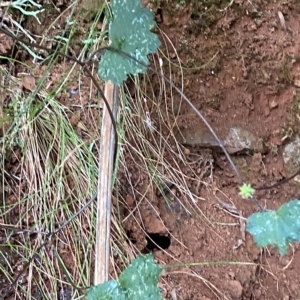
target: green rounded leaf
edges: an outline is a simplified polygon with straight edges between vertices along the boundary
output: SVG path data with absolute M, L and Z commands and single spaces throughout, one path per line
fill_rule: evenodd
M 113 281 L 108 281 L 102 284 L 95 286 L 91 287 L 86 293 L 86 299 L 89 300 L 113 300 L 117 299 L 122 300 L 126 300 L 126 298 L 123 291 L 119 285 L 117 281 L 111 280 Z
M 156 286 L 160 275 L 162 270 L 159 266 L 155 264 L 152 255 L 145 256 L 141 256 L 137 257 L 127 269 L 121 274 L 119 278 L 119 282 L 123 289 L 127 291 L 126 296 L 127 294 L 128 299 L 141 300 L 157 300 L 162 299 L 159 288 Z
M 277 211 L 270 211 L 255 213 L 250 216 L 247 223 L 246 230 L 253 235 L 254 240 L 259 247 L 266 247 L 267 245 L 271 245 L 278 249 L 280 255 L 285 255 L 288 249 L 289 242 L 300 242 L 300 201 L 296 199 L 282 205 Z
M 96 286 L 92 287 L 86 292 L 86 300 L 116 300 L 114 299 L 123 300 L 163 300 L 158 287 L 157 288 L 157 283 L 162 270 L 159 266 L 155 264 L 152 255 L 138 256 L 121 274 L 118 280 L 112 280 Z
M 109 38 L 111 42 L 111 46 L 128 54 L 147 65 L 150 64 L 147 55 L 156 51 L 160 44 L 160 42 L 156 34 L 152 33 L 150 30 L 155 26 L 154 15 L 149 9 L 144 8 L 141 4 L 140 0 L 132 0 L 128 1 L 124 0 L 112 0 L 111 7 L 113 18 L 109 26 Z M 114 52 L 107 50 L 104 54 L 99 64 L 98 72 L 103 80 L 111 80 L 116 84 L 120 85 L 123 81 L 127 79 L 127 75 L 131 74 L 135 75 L 139 73 L 145 73 L 147 68 L 139 64 L 131 59 L 116 52 Z

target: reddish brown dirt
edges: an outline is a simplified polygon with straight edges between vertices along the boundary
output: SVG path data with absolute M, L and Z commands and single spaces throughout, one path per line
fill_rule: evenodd
M 224 137 L 229 128 L 234 125 L 242 126 L 263 140 L 266 147 L 266 153 L 239 155 L 233 157 L 235 163 L 246 180 L 256 186 L 270 185 L 286 177 L 287 171 L 284 167 L 282 156 L 283 137 L 288 128 L 292 128 L 294 133 L 299 130 L 291 109 L 299 92 L 296 79 L 299 75 L 299 58 L 300 43 L 297 37 L 299 24 L 299 4 L 293 1 L 270 3 L 257 3 L 234 1 L 231 7 L 221 12 L 217 7 L 208 7 L 208 13 L 201 11 L 202 5 L 193 1 L 190 5 L 177 9 L 165 8 L 164 21 L 160 26 L 165 31 L 177 50 L 183 65 L 196 68 L 207 63 L 206 67 L 198 70 L 185 71 L 184 92 L 201 111 L 220 137 Z M 216 299 L 217 297 L 192 270 L 210 282 L 229 299 L 300 299 L 300 278 L 296 268 L 300 262 L 299 245 L 294 245 L 286 256 L 281 258 L 274 249 L 259 251 L 249 234 L 238 249 L 233 248 L 242 237 L 239 225 L 225 225 L 238 223 L 237 219 L 225 211 L 218 208 L 216 199 L 202 187 L 199 194 L 206 200 L 198 204 L 203 213 L 213 222 L 223 225 L 207 226 L 199 218 L 189 217 L 181 214 L 176 221 L 159 199 L 151 201 L 158 206 L 162 220 L 172 234 L 169 250 L 173 259 L 158 249 L 154 254 L 160 263 L 171 264 L 178 260 L 182 262 L 218 262 L 222 261 L 241 262 L 237 265 L 228 264 L 192 267 L 185 270 L 170 271 L 165 279 L 172 288 L 165 290 L 166 299 L 172 299 L 171 290 L 177 295 L 178 299 Z M 257 210 L 255 204 L 238 196 L 238 181 L 223 154 L 216 154 L 213 175 L 217 187 L 232 200 L 237 209 L 246 217 Z M 267 208 L 276 209 L 285 202 L 299 196 L 299 188 L 292 183 L 270 190 L 257 192 L 257 198 Z M 203 124 L 188 105 L 184 103 L 179 114 L 178 121 L 179 127 L 196 131 L 203 131 Z M 279 10 L 284 16 L 285 24 L 281 25 L 278 15 Z M 147 232 L 157 232 L 156 225 L 151 222 L 152 228 L 147 228 Z M 256 263 L 260 266 L 244 265 L 242 262 Z M 194 147 L 191 152 L 198 151 Z
M 201 111 L 220 137 L 224 137 L 232 125 L 239 125 L 252 132 L 263 141 L 267 149 L 266 153 L 233 155 L 234 161 L 246 181 L 256 186 L 273 184 L 285 178 L 287 174 L 282 158 L 283 144 L 298 131 L 297 114 L 293 109 L 299 90 L 296 80 L 300 77 L 299 1 L 281 0 L 273 3 L 244 1 L 236 0 L 227 8 L 220 1 L 210 2 L 205 6 L 197 0 L 175 8 L 175 4 L 167 3 L 162 7 L 163 17 L 159 25 L 173 43 L 184 66 L 190 68 L 184 70 L 184 92 Z M 260 250 L 255 246 L 251 236 L 246 233 L 245 240 L 238 217 L 225 209 L 204 185 L 194 187 L 191 181 L 190 187 L 195 188 L 204 201 L 198 202 L 197 206 L 210 221 L 210 225 L 199 216 L 187 213 L 179 203 L 181 192 L 173 186 L 172 190 L 177 197 L 170 198 L 170 208 L 156 190 L 147 190 L 147 198 L 152 206 L 142 202 L 135 216 L 127 219 L 123 226 L 138 250 L 147 252 L 147 239 L 140 226 L 149 233 L 170 237 L 170 244 L 165 251 L 153 249 L 157 262 L 163 265 L 171 265 L 179 262 L 190 263 L 205 262 L 209 264 L 166 269 L 160 283 L 164 299 L 197 299 L 201 300 L 228 299 L 300 299 L 300 276 L 297 268 L 300 264 L 300 246 L 294 243 L 286 256 L 282 257 L 272 248 Z M 223 201 L 231 201 L 245 218 L 258 209 L 250 200 L 242 200 L 238 194 L 239 182 L 223 154 L 213 153 L 213 185 L 223 193 L 218 194 Z M 299 188 L 293 182 L 274 189 L 256 192 L 257 199 L 269 209 L 275 209 L 290 199 L 300 197 Z M 187 104 L 183 103 L 178 118 L 178 127 L 202 131 L 203 124 Z M 79 118 L 70 117 L 71 124 L 78 129 L 78 134 L 82 134 L 80 122 L 89 128 L 89 120 L 79 107 L 73 110 Z M 53 84 L 61 80 L 64 70 L 58 65 L 52 69 L 49 79 Z M 125 191 L 126 205 L 132 209 L 141 198 Z M 73 96 L 72 105 L 84 105 L 91 99 Z M 0 50 L 4 55 L 11 47 L 11 40 L 7 39 L 5 43 L 0 44 Z M 67 267 L 73 267 L 66 249 L 61 254 Z M 142 180 L 138 187 L 140 194 L 144 193 L 149 183 Z M 60 100 L 64 105 L 71 105 L 69 96 L 63 95 Z M 286 24 L 281 24 L 277 11 L 282 12 Z M 212 180 L 207 173 L 203 180 L 211 186 Z M 140 170 L 135 170 L 132 161 L 132 172 L 136 177 Z M 189 148 L 191 154 L 201 150 L 195 148 Z M 90 86 L 86 78 L 81 86 Z M 288 139 L 283 141 L 282 137 L 291 132 Z M 70 90 L 77 87 L 70 83 Z M 182 173 L 189 172 L 182 166 Z M 173 76 L 179 78 L 176 69 Z M 141 224 L 136 223 L 137 219 L 142 220 Z M 91 91 L 87 88 L 86 95 Z M 241 245 L 235 247 L 241 241 Z

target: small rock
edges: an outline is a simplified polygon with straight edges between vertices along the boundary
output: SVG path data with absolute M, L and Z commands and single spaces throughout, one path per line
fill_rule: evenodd
M 229 153 L 233 154 L 234 153 L 241 152 L 247 150 L 252 150 L 256 152 L 263 152 L 264 150 L 264 146 L 262 140 L 261 140 L 257 138 L 249 131 L 239 126 L 234 126 L 230 128 L 229 133 L 226 137 L 224 141 L 224 143 L 225 147 Z
M 128 194 L 126 197 L 126 199 L 125 199 L 127 204 L 129 208 L 132 208 L 134 205 L 135 201 L 133 197 L 133 196 Z
M 288 174 L 289 175 L 293 174 L 298 168 L 300 156 L 300 138 L 298 134 L 293 141 L 287 144 L 284 148 L 283 155 L 283 159 L 285 164 L 287 168 Z
M 184 147 L 183 152 L 186 156 L 190 155 L 190 150 L 187 148 L 185 148 Z
M 1 39 L 0 48 L 0 55 L 4 56 L 9 55 L 9 51 L 10 53 L 12 46 L 13 48 L 13 43 L 14 43 L 12 38 L 3 33 L 0 33 L 0 41 Z
M 193 146 L 197 146 L 205 148 L 216 147 L 214 146 L 219 146 L 218 143 L 209 130 L 205 128 L 204 128 L 200 130 L 190 129 L 184 129 L 179 132 L 175 135 L 178 142 L 184 145 Z
M 240 282 L 236 280 L 232 280 L 228 282 L 228 291 L 230 294 L 232 298 L 232 299 L 236 299 L 236 300 L 241 298 L 243 290 L 243 288 Z
M 250 282 L 252 277 L 255 276 L 256 268 L 255 264 L 254 266 L 250 267 L 251 266 L 247 266 L 247 268 L 242 268 L 244 269 L 239 270 L 239 272 L 236 276 L 236 278 L 245 288 L 246 291 L 246 285 Z
M 269 102 L 269 107 L 272 109 L 277 107 L 278 106 L 278 102 L 274 99 Z
M 262 19 L 258 18 L 256 18 L 252 21 L 254 21 L 256 25 L 260 26 L 263 22 Z
M 253 298 L 256 299 L 260 299 L 262 293 L 260 289 L 254 289 L 252 295 L 253 293 Z
M 300 78 L 295 78 L 294 80 L 294 84 L 296 87 L 300 87 Z
M 220 139 L 220 141 L 225 147 L 227 151 L 231 154 L 247 150 L 251 150 L 257 152 L 264 152 L 264 146 L 262 140 L 257 138 L 249 131 L 238 126 L 232 126 L 224 141 Z M 196 146 L 204 148 L 213 148 L 221 151 L 221 146 L 210 131 L 205 128 L 200 129 L 202 130 L 188 129 L 184 129 L 179 132 L 175 135 L 178 142 L 184 145 L 192 146 Z
M 27 75 L 22 78 L 22 83 L 24 88 L 29 91 L 34 91 L 36 87 L 36 81 L 34 77 L 29 75 Z

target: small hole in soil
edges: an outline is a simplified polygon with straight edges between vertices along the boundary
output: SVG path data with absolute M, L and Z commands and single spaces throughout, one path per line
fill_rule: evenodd
M 197 20 L 201 17 L 197 14 L 192 13 L 190 17 L 192 20 Z
M 127 236 L 133 244 L 137 244 L 135 243 L 137 242 L 135 238 L 132 237 L 132 233 L 130 230 L 126 232 L 127 234 Z
M 152 252 L 153 250 L 164 249 L 168 249 L 169 245 L 170 247 L 171 240 L 170 242 L 170 237 L 168 236 L 152 233 L 147 233 L 146 239 L 147 241 L 147 246 L 143 249 L 142 253 L 145 254 Z

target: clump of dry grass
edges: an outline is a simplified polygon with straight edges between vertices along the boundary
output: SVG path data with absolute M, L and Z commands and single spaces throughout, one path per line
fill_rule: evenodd
M 97 182 L 98 133 L 100 128 L 101 111 L 100 104 L 83 110 L 83 115 L 96 112 L 97 118 L 88 124 L 92 127 L 88 145 L 78 134 L 69 121 L 72 110 L 58 102 L 57 92 L 64 91 L 71 78 L 72 66 L 60 85 L 48 92 L 43 81 L 32 93 L 25 94 L 21 91 L 18 79 L 12 77 L 6 72 L 5 86 L 16 86 L 4 90 L 10 101 L 10 116 L 1 143 L 3 151 L 2 161 L 7 167 L 2 173 L 2 182 L 5 187 L 5 195 L 0 207 L 0 214 L 3 224 L 30 229 L 38 234 L 31 235 L 21 233 L 15 238 L 10 231 L 5 231 L 3 244 L 8 253 L 9 259 L 0 260 L 1 277 L 6 283 L 11 282 L 33 254 L 37 254 L 39 258 L 31 262 L 27 271 L 15 288 L 16 298 L 36 299 L 40 296 L 44 299 L 53 299 L 53 295 L 69 291 L 74 298 L 82 293 L 71 287 L 66 273 L 77 286 L 89 286 L 93 281 L 93 271 L 96 213 L 93 204 L 70 223 L 39 253 L 36 252 L 45 240 L 45 233 L 52 232 L 67 221 L 91 199 L 96 192 Z M 195 213 L 205 217 L 198 208 L 197 201 L 204 200 L 191 191 L 189 185 L 191 181 L 201 182 L 203 174 L 196 173 L 173 134 L 176 123 L 177 113 L 182 103 L 173 103 L 174 90 L 161 78 L 145 76 L 141 78 L 133 78 L 134 92 L 129 91 L 128 87 L 124 85 L 121 95 L 122 100 L 119 115 L 119 132 L 121 143 L 118 158 L 119 167 L 115 182 L 115 199 L 112 213 L 111 256 L 112 276 L 116 277 L 120 273 L 122 265 L 132 260 L 140 251 L 129 238 L 123 225 L 130 217 L 144 234 L 143 221 L 139 213 L 139 205 L 145 201 L 160 219 L 159 213 L 148 198 L 149 191 L 161 190 L 162 195 L 167 182 L 174 184 L 181 193 L 180 204 L 188 214 Z M 167 75 L 172 80 L 171 62 L 168 58 L 168 47 L 166 47 L 164 56 L 154 56 L 153 61 L 156 69 Z M 139 202 L 133 207 L 129 207 L 125 197 L 124 187 L 132 194 L 138 196 Z M 5 163 L 11 158 L 12 152 L 20 167 L 13 175 L 11 165 Z M 133 170 L 138 170 L 138 175 L 147 187 L 143 190 L 133 174 Z M 204 161 L 205 166 L 211 172 L 211 161 Z M 2 116 L 7 108 L 2 104 Z M 53 68 L 51 64 L 46 72 Z M 127 214 L 122 214 L 125 207 Z M 163 35 L 168 45 L 167 37 Z
M 10 93 L 11 103 L 15 103 L 12 134 L 6 133 L 2 139 L 3 153 L 7 153 L 7 148 L 18 153 L 19 172 L 14 177 L 9 167 L 4 174 L 5 181 L 11 185 L 10 189 L 6 184 L 6 189 L 9 195 L 1 202 L 1 217 L 5 224 L 17 227 L 30 229 L 40 233 L 35 236 L 25 235 L 20 235 L 15 243 L 9 235 L 4 243 L 10 247 L 9 253 L 11 257 L 16 257 L 20 268 L 24 267 L 25 263 L 45 241 L 45 232 L 52 232 L 59 226 L 68 220 L 96 193 L 97 164 L 93 153 L 87 144 L 80 138 L 71 125 L 67 114 L 71 113 L 68 108 L 61 105 L 54 97 L 41 93 L 33 101 L 23 93 Z M 28 293 L 26 297 L 34 297 L 33 290 L 42 290 L 46 299 L 61 289 L 67 283 L 63 270 L 59 267 L 56 255 L 60 255 L 66 262 L 66 268 L 71 272 L 72 278 L 79 285 L 84 286 L 90 283 L 92 274 L 91 263 L 93 255 L 94 227 L 94 220 L 95 214 L 93 205 L 88 208 L 57 235 L 42 252 L 38 253 L 39 259 L 31 262 L 26 281 L 18 284 L 16 294 Z M 16 274 L 14 272 L 6 275 L 10 282 Z M 11 204 L 6 200 L 12 198 Z M 12 262 L 11 268 L 15 267 Z M 2 270 L 6 268 L 2 266 Z
M 160 214 L 151 201 L 151 196 L 158 192 L 163 196 L 169 182 L 173 184 L 182 196 L 178 197 L 170 192 L 171 196 L 176 197 L 179 204 L 187 214 L 197 214 L 209 223 L 209 221 L 199 208 L 197 203 L 204 200 L 195 191 L 191 191 L 190 184 L 197 181 L 200 186 L 204 175 L 211 174 L 212 170 L 212 161 L 202 156 L 203 168 L 206 172 L 197 173 L 191 162 L 189 162 L 183 148 L 176 140 L 174 132 L 177 128 L 177 119 L 182 100 L 177 94 L 175 102 L 174 91 L 164 79 L 152 74 L 150 70 L 148 75 L 139 78 L 132 78 L 132 83 L 124 87 L 122 97 L 119 121 L 121 129 L 120 134 L 122 141 L 122 146 L 120 151 L 119 172 L 116 192 L 122 207 L 126 208 L 128 214 L 122 222 L 126 222 L 130 218 L 135 218 L 139 228 L 146 236 L 146 231 L 143 225 L 144 221 L 139 211 L 139 205 L 146 202 L 148 207 L 152 207 L 154 213 L 160 220 Z M 179 59 L 176 67 L 169 57 L 169 48 L 172 44 L 162 32 L 165 42 L 164 53 L 153 56 L 153 68 L 172 79 L 172 71 L 177 68 L 177 81 L 181 81 L 183 87 L 183 74 Z M 126 199 L 128 193 L 138 200 L 137 206 L 133 208 L 128 206 Z M 133 243 L 127 238 L 132 248 L 132 255 L 136 255 L 141 249 L 137 249 Z M 177 53 L 174 46 L 171 51 Z M 169 201 L 167 196 L 164 201 Z M 176 212 L 173 217 L 176 218 Z M 178 78 L 180 73 L 181 79 Z M 124 188 L 125 182 L 127 186 Z
M 72 288 L 68 277 L 80 287 L 89 286 L 93 281 L 93 250 L 95 238 L 95 208 L 93 204 L 87 208 L 54 237 L 41 251 L 40 247 L 47 239 L 47 234 L 54 231 L 73 217 L 96 193 L 97 179 L 97 151 L 99 120 L 101 116 L 100 102 L 96 104 L 80 105 L 83 114 L 89 121 L 89 128 L 93 128 L 91 136 L 85 128 L 83 136 L 78 135 L 77 130 L 71 123 L 74 107 L 61 105 L 59 95 L 64 94 L 70 82 L 77 80 L 81 87 L 81 73 L 72 65 L 63 63 L 60 67 L 65 70 L 59 83 L 49 89 L 47 74 L 52 73 L 56 65 L 53 59 L 48 64 L 44 74 L 31 91 L 25 92 L 21 76 L 13 77 L 7 69 L 1 67 L 0 106 L 2 125 L 1 143 L 2 177 L 0 207 L 1 230 L 0 237 L 2 244 L 1 249 L 0 267 L 1 293 L 6 293 L 10 285 L 24 268 L 24 274 L 21 275 L 13 288 L 12 293 L 16 299 L 52 299 L 68 292 L 73 298 L 83 293 Z M 30 66 L 11 60 L 11 66 L 22 65 L 24 69 L 31 70 L 31 74 L 35 74 L 36 65 Z M 70 20 L 74 17 L 74 3 L 72 3 L 69 16 Z M 93 36 L 97 18 L 88 36 Z M 79 57 L 84 56 L 89 47 L 85 46 Z M 37 258 L 32 260 L 27 269 L 27 263 L 34 254 Z M 82 122 L 80 128 L 85 127 Z M 82 93 L 79 88 L 80 97 Z

